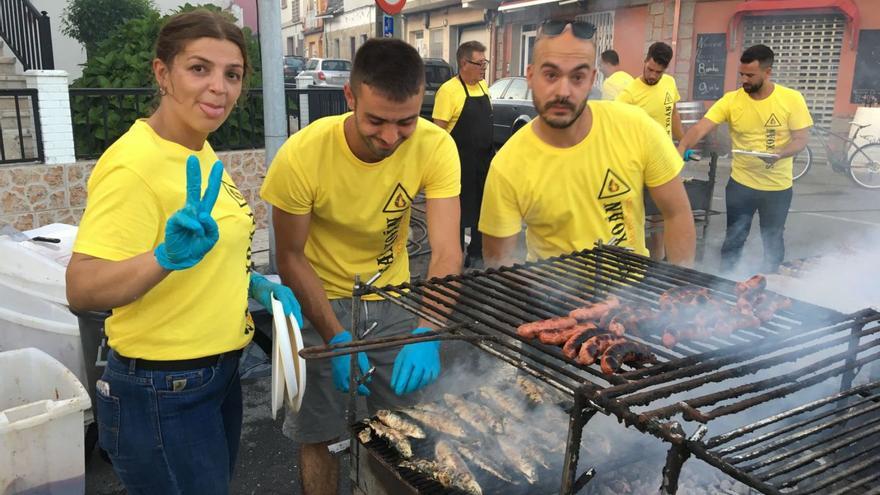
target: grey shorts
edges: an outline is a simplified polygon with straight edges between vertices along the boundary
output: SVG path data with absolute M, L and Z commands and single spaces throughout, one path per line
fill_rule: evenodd
M 299 443 L 322 443 L 343 437 L 347 433 L 346 416 L 349 394 L 338 391 L 334 386 L 329 359 L 307 360 L 306 391 L 300 411 L 294 413 L 287 409 L 282 430 L 285 435 Z M 371 366 L 377 367 L 368 386 L 371 393 L 365 399 L 359 396 L 358 418 L 362 418 L 380 409 L 406 406 L 421 401 L 421 391 L 398 397 L 389 386 L 394 361 L 401 347 L 397 347 L 367 353 Z M 390 302 L 384 301 L 362 301 L 361 306 L 361 320 L 369 328 L 375 321 L 376 326 L 366 338 L 375 338 L 409 334 L 416 328 L 418 321 L 415 315 Z M 345 329 L 351 329 L 352 299 L 339 299 L 330 301 L 333 311 Z M 307 319 L 303 329 L 304 345 L 308 347 L 323 345 L 324 341 Z

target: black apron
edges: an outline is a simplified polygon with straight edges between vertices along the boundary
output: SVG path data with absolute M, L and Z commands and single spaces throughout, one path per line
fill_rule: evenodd
M 458 76 L 466 97 L 462 111 L 451 133 L 457 147 L 461 164 L 461 227 L 476 227 L 478 223 L 485 181 L 493 154 L 493 118 L 491 102 L 488 94 L 481 87 L 482 96 L 470 96 L 468 89 L 462 79 Z

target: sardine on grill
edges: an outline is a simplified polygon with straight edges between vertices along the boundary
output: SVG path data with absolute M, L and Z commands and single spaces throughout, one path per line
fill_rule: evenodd
M 409 408 L 400 411 L 431 429 L 440 433 L 445 434 L 458 439 L 466 439 L 468 435 L 464 428 L 455 420 L 449 418 L 448 415 L 442 415 L 415 408 Z
M 481 495 L 481 491 L 477 492 L 471 491 L 463 477 L 458 473 L 436 461 L 429 461 L 424 459 L 402 460 L 398 465 L 405 468 L 419 472 L 436 480 L 445 487 L 458 489 L 470 495 Z
M 504 412 L 522 421 L 526 421 L 527 413 L 521 402 L 510 397 L 509 395 L 494 387 L 484 386 L 479 389 L 480 395 L 491 403 L 495 404 Z
M 450 394 L 444 394 L 444 401 L 452 408 L 454 413 L 478 431 L 484 434 L 499 434 L 503 433 L 503 424 L 501 420 L 495 416 L 493 412 L 484 406 L 477 404 L 469 403 L 460 398 Z
M 369 426 L 375 434 L 388 440 L 392 447 L 396 450 L 405 458 L 412 458 L 412 448 L 410 443 L 406 436 L 398 430 L 391 428 L 380 422 L 375 420 L 370 420 Z
M 532 404 L 544 404 L 546 401 L 546 396 L 538 385 L 531 380 L 523 376 L 517 376 L 516 383 Z
M 400 432 L 409 437 L 421 439 L 427 438 L 424 430 L 417 425 L 397 414 L 387 410 L 379 410 L 377 413 L 377 418 L 386 425 Z
M 457 442 L 453 445 L 465 460 L 469 462 L 497 478 L 508 483 L 514 483 L 514 480 L 504 473 L 505 469 L 497 464 L 486 458 L 466 445 Z
M 482 494 L 482 489 L 467 465 L 455 449 L 446 441 L 440 440 L 435 444 L 435 455 L 438 463 L 451 469 L 458 474 L 461 483 L 469 493 Z
M 538 482 L 538 474 L 534 465 L 524 456 L 519 447 L 509 442 L 499 442 L 500 449 L 502 453 L 507 459 L 509 464 L 522 474 L 530 484 L 534 484 Z

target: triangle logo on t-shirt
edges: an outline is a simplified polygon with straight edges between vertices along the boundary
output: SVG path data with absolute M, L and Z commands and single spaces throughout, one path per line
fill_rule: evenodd
M 765 127 L 781 127 L 781 123 L 775 115 L 773 112 L 765 124 Z
M 668 105 L 673 103 L 673 99 L 670 92 L 666 92 L 665 100 L 664 101 L 664 105 Z
M 406 211 L 409 206 L 412 202 L 412 198 L 399 182 L 392 192 L 383 209 L 383 213 L 394 213 Z
M 608 169 L 597 199 L 601 200 L 616 197 L 630 192 L 631 188 L 616 174 L 612 170 Z

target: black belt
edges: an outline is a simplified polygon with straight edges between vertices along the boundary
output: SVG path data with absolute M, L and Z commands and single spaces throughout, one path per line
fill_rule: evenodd
M 142 359 L 129 358 L 122 355 L 117 352 L 113 352 L 115 358 L 128 367 L 132 366 L 133 361 L 135 369 L 154 371 L 184 371 L 214 366 L 220 363 L 222 359 L 238 359 L 241 354 L 241 349 L 220 354 L 185 360 L 166 360 L 158 361 Z

